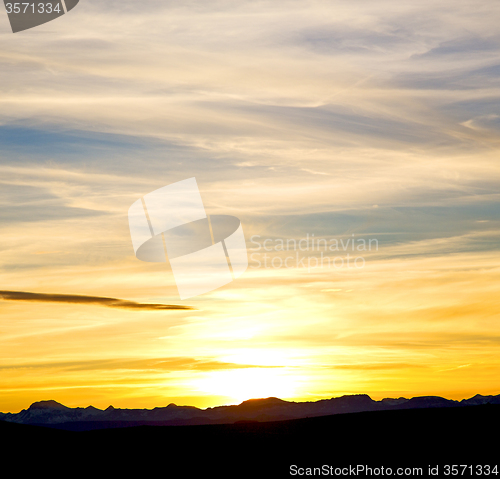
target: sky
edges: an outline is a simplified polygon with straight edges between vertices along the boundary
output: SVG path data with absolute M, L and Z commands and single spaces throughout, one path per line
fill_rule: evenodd
M 308 401 L 350 394 L 368 394 L 373 398 L 437 395 L 453 399 L 500 393 L 500 242 L 500 64 L 499 3 L 495 1 L 275 1 L 82 1 L 69 14 L 33 29 L 13 34 L 5 12 L 0 23 L 0 412 L 17 412 L 36 401 L 52 399 L 69 406 L 154 408 L 172 403 L 205 408 L 270 395 L 294 401 Z M 207 213 L 233 215 L 240 218 L 247 242 L 249 266 L 243 277 L 213 292 L 181 301 L 169 264 L 139 262 L 132 247 L 127 214 L 132 203 L 153 190 L 195 176 Z

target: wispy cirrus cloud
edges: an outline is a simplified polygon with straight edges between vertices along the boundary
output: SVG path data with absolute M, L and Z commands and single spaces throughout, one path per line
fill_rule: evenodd
M 0 366 L 1 370 L 24 369 L 55 369 L 67 371 L 80 371 L 103 370 L 109 371 L 118 370 L 169 371 L 184 371 L 188 370 L 203 371 L 255 368 L 261 368 L 280 367 L 260 365 L 243 364 L 219 361 L 213 358 L 198 359 L 187 357 L 168 357 L 166 358 L 151 358 L 143 359 L 129 358 L 103 359 L 83 361 L 49 362 L 22 364 L 22 363 Z

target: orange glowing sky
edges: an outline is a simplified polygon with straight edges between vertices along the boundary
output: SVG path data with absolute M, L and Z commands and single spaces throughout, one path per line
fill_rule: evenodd
M 202 407 L 237 403 L 256 396 L 306 401 L 361 392 L 373 398 L 436 395 L 454 399 L 500 392 L 500 242 L 500 104 L 498 19 L 500 3 L 488 1 L 465 3 L 424 1 L 409 6 L 390 0 L 379 2 L 191 2 L 183 6 L 172 2 L 101 2 L 86 0 L 67 17 L 13 36 L 6 21 L 0 25 L 0 272 L 3 291 L 116 298 L 128 301 L 192 306 L 187 310 L 145 310 L 107 307 L 89 303 L 42 302 L 0 298 L 0 411 L 17 412 L 37 400 L 53 399 L 68 406 L 156 407 L 172 403 Z M 180 301 L 169 265 L 138 262 L 133 253 L 127 219 L 128 208 L 136 199 L 157 188 L 195 175 L 208 214 L 231 214 L 241 219 L 252 262 L 242 278 L 212 293 Z M 322 251 L 332 257 L 363 256 L 364 267 L 264 267 L 264 253 L 277 264 L 291 254 L 315 258 L 321 251 L 277 251 L 278 240 L 307 238 L 378 240 L 370 251 Z

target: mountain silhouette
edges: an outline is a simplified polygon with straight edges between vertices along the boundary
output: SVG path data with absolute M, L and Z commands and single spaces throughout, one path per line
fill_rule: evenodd
M 147 425 L 168 425 L 177 426 L 266 422 L 317 417 L 351 413 L 415 409 L 452 408 L 490 404 L 500 404 L 500 395 L 492 396 L 475 395 L 471 398 L 458 401 L 435 396 L 425 396 L 408 398 L 387 398 L 377 401 L 364 394 L 337 397 L 310 402 L 300 402 L 286 401 L 275 397 L 247 400 L 238 405 L 223 406 L 201 409 L 191 406 L 179 406 L 172 403 L 164 407 L 157 407 L 153 409 L 122 409 L 111 406 L 103 410 L 91 406 L 71 408 L 52 400 L 35 402 L 29 408 L 16 413 L 0 413 L 0 420 L 20 424 L 49 426 L 54 428 L 72 430 L 88 430 Z
M 53 400 L 47 400 L 45 401 L 41 401 L 33 403 L 29 408 L 29 410 L 33 411 L 34 410 L 46 409 L 51 410 L 64 410 L 71 409 Z

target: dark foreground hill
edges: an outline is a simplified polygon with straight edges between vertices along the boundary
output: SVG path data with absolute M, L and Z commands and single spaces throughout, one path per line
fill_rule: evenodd
M 233 477 L 249 477 L 264 478 L 302 476 L 334 476 L 344 468 L 344 476 L 370 477 L 387 475 L 390 467 L 393 476 L 399 475 L 397 468 L 423 468 L 409 471 L 408 477 L 428 477 L 429 467 L 439 467 L 439 477 L 444 477 L 445 465 L 493 466 L 499 462 L 498 442 L 498 428 L 500 424 L 500 405 L 487 404 L 475 406 L 366 412 L 272 422 L 242 422 L 233 424 L 196 426 L 142 426 L 77 432 L 4 422 L 0 422 L 3 465 L 16 464 L 16 470 L 40 472 L 45 469 L 53 473 L 62 468 L 69 475 L 86 471 L 97 477 L 135 476 L 146 477 L 151 475 L 176 478 Z M 366 468 L 372 468 L 372 473 L 366 474 Z M 461 476 L 470 477 L 467 470 Z

